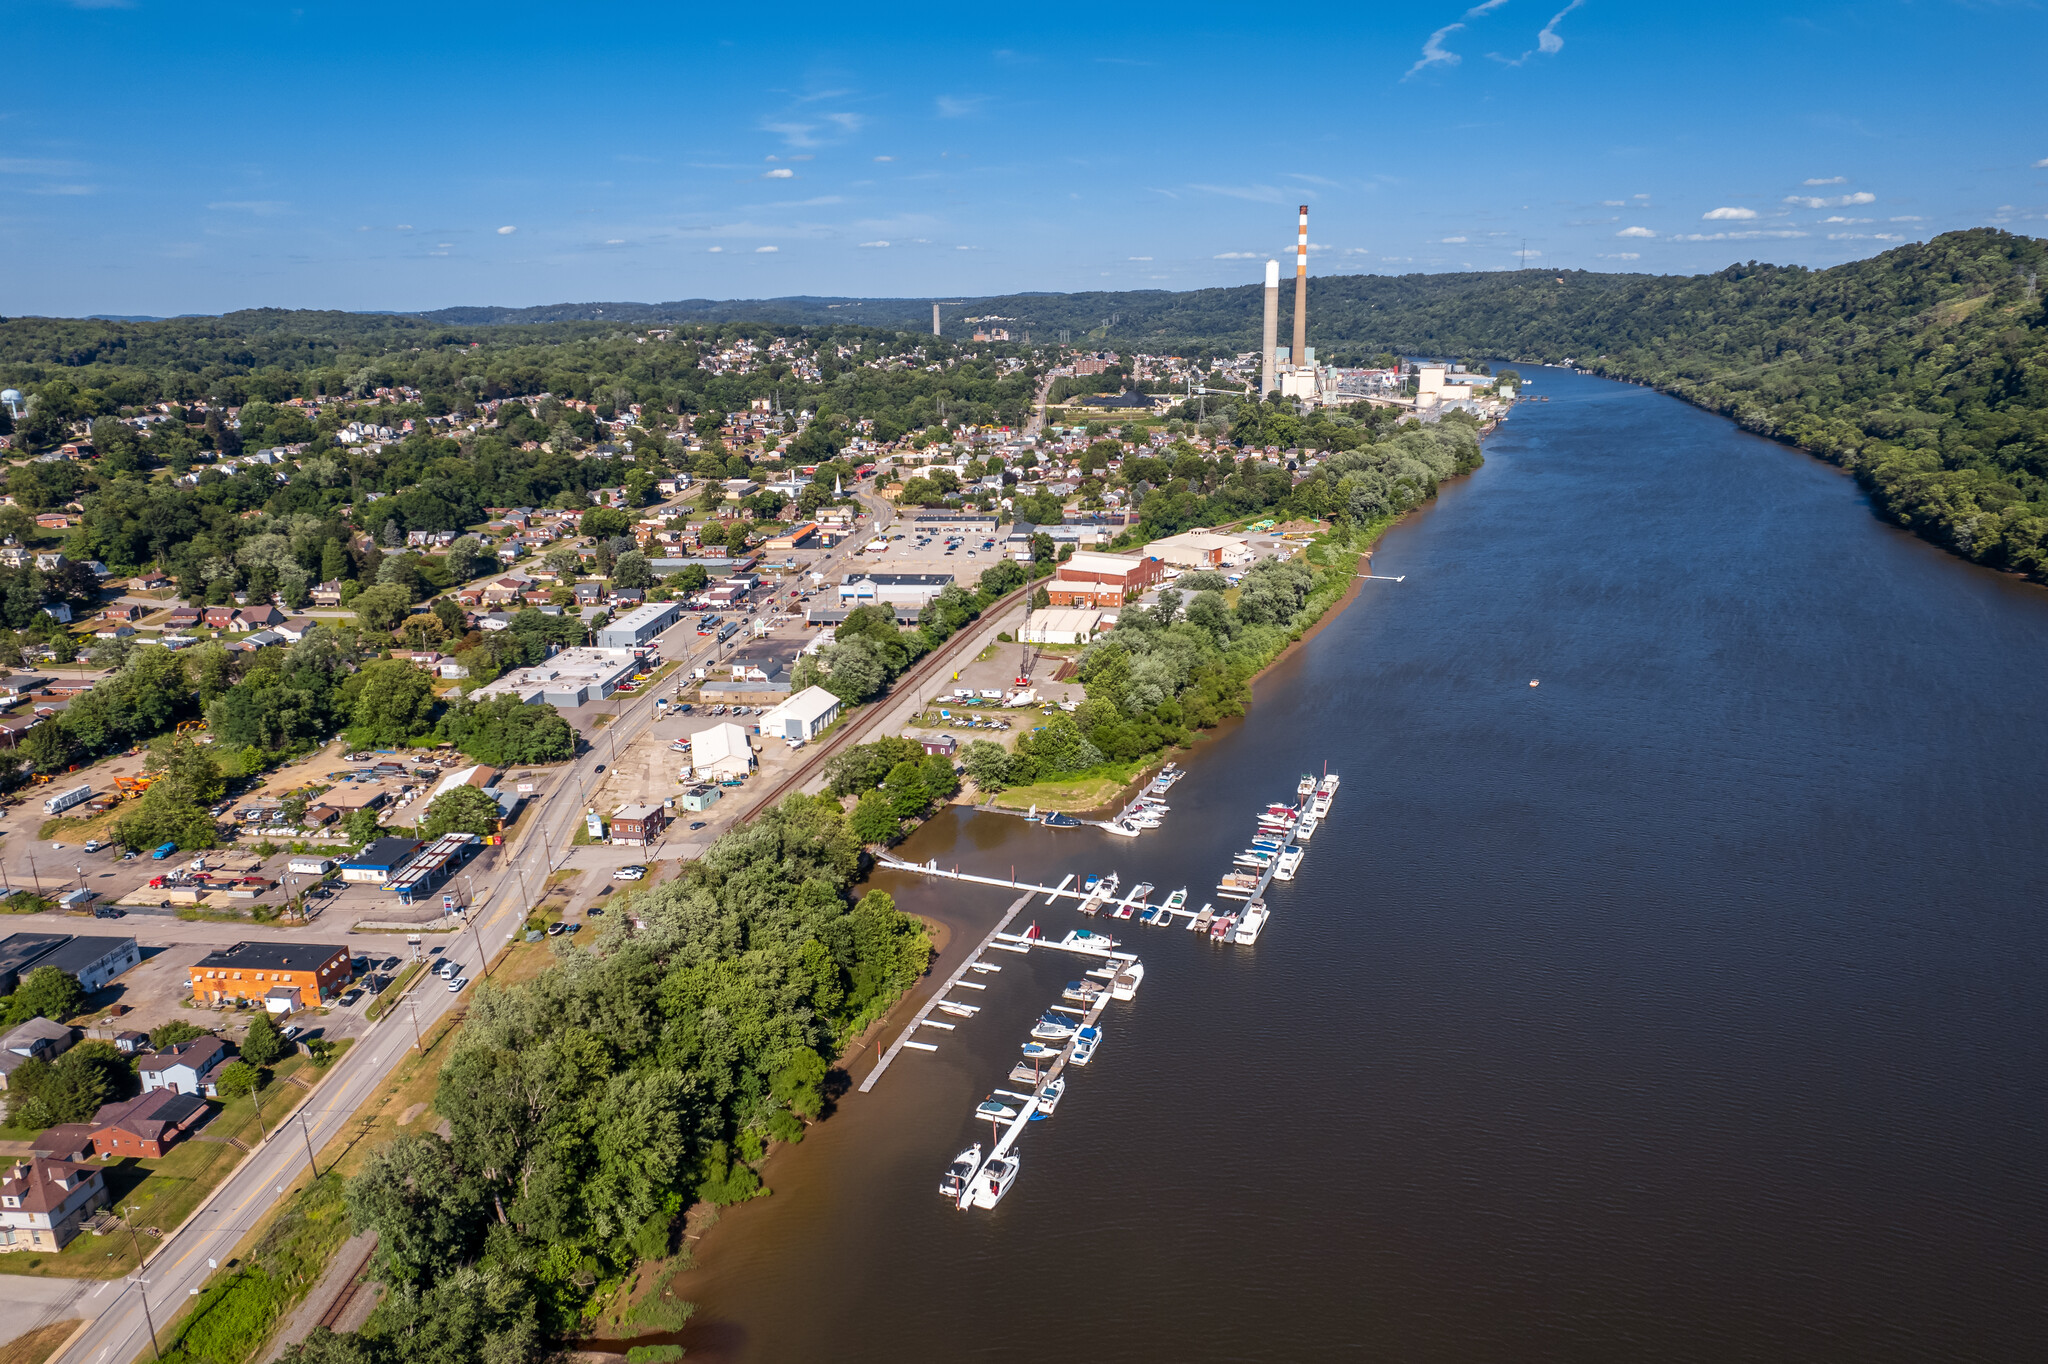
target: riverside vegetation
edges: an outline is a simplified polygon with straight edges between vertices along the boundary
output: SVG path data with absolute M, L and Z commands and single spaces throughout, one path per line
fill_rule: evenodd
M 343 1194 L 354 1227 L 379 1232 L 375 1274 L 390 1290 L 361 1333 L 316 1332 L 285 1356 L 294 1363 L 406 1364 L 481 1359 L 507 1364 L 539 1360 L 581 1334 L 637 1262 L 666 1260 L 676 1249 L 684 1212 L 695 1202 L 735 1203 L 763 1191 L 755 1166 L 770 1140 L 794 1141 L 830 1103 L 832 1063 L 843 1043 L 883 1013 L 929 966 L 931 947 L 922 925 L 878 891 L 849 904 L 849 890 L 864 870 L 860 842 L 833 798 L 793 795 L 713 845 L 676 880 L 620 897 L 592 950 L 558 945 L 554 963 L 533 981 L 505 989 L 482 983 L 441 1073 L 433 1103 L 452 1135 L 405 1135 L 373 1153 Z

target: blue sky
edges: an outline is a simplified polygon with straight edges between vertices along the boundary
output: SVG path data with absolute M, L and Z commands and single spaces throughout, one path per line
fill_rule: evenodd
M 1310 203 L 1314 274 L 1512 268 L 1525 240 L 1532 265 L 1692 272 L 1750 258 L 1827 265 L 1950 228 L 1994 223 L 2040 235 L 2048 205 L 2048 15 L 2038 3 L 1952 0 L 1677 4 L 1626 0 L 1514 0 L 1369 6 L 551 5 L 16 0 L 9 6 L 0 115 L 0 314 L 173 314 L 261 306 L 420 309 L 451 305 L 821 294 L 923 296 L 1036 289 L 1183 288 L 1257 281 L 1265 258 L 1292 250 L 1294 205 Z

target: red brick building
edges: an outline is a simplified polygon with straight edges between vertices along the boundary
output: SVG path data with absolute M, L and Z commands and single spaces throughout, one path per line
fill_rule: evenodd
M 1157 558 L 1110 554 L 1082 551 L 1060 564 L 1055 577 L 1045 584 L 1051 606 L 1115 609 L 1140 596 L 1163 577 L 1165 564 Z

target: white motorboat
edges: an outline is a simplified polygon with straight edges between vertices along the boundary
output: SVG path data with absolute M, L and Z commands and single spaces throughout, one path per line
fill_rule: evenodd
M 1065 1000 L 1090 1006 L 1098 1001 L 1103 991 L 1103 986 L 1092 981 L 1083 981 L 1068 982 L 1062 996 Z
M 964 1018 L 971 1018 L 980 1011 L 980 1006 L 969 1005 L 947 1000 L 941 1000 L 936 1006 L 939 1010 L 952 1016 Z
M 1030 1034 L 1032 1038 L 1044 1041 L 1064 1041 L 1074 1036 L 1077 1027 L 1071 1022 L 1048 1013 L 1035 1023 Z
M 1298 847 L 1289 847 L 1280 855 L 1275 872 L 1275 879 L 1283 881 L 1291 881 L 1304 856 L 1304 850 Z
M 993 973 L 1000 972 L 1002 968 L 997 965 L 977 961 L 970 964 L 971 969 L 979 973 Z
M 1112 983 L 1112 995 L 1114 999 L 1122 1001 L 1132 1000 L 1144 976 L 1145 970 L 1142 961 L 1132 960 L 1125 968 L 1118 972 Z
M 941 1188 L 942 1195 L 957 1202 L 982 1165 L 982 1147 L 978 1142 L 971 1145 L 960 1153 L 942 1177 Z
M 1319 784 L 1319 788 L 1323 793 L 1334 796 L 1338 788 L 1339 780 L 1338 774 L 1332 773 L 1326 773 L 1322 778 Z
M 1312 774 L 1304 774 L 1300 779 L 1297 786 L 1297 796 L 1304 798 L 1311 796 L 1317 789 L 1317 778 Z
M 1105 830 L 1118 836 L 1134 838 L 1140 835 L 1143 830 L 1128 821 L 1111 821 L 1101 825 Z
M 1052 1115 L 1065 1091 L 1066 1082 L 1063 1076 L 1047 1083 L 1037 1094 L 1037 1106 L 1031 1117 L 1031 1122 L 1041 1121 Z
M 1318 816 L 1312 813 L 1302 819 L 1293 832 L 1293 837 L 1297 842 L 1309 840 L 1313 837 L 1319 826 L 1320 821 Z
M 1233 860 L 1235 865 L 1252 868 L 1263 869 L 1272 864 L 1274 858 L 1273 854 L 1254 850 L 1239 853 Z
M 1318 793 L 1310 802 L 1310 812 L 1319 819 L 1326 817 L 1333 804 L 1333 798 L 1327 793 Z
M 1050 1063 L 1061 1055 L 1063 1048 L 1049 1045 L 1036 1041 L 1028 1041 L 1023 1045 L 1022 1054 L 1028 1060 Z
M 999 1095 L 992 1094 L 976 1108 L 976 1116 L 986 1120 L 1014 1120 L 1019 1114 L 1020 1110 L 1010 1102 Z
M 1058 945 L 1064 949 L 1106 954 L 1113 951 L 1118 944 L 1118 940 L 1108 935 L 1084 929 L 1070 931 Z
M 1231 941 L 1239 915 L 1235 913 L 1221 913 L 1210 924 L 1210 935 L 1213 941 L 1226 942 Z
M 1188 890 L 1184 887 L 1176 890 L 1170 894 L 1164 905 L 1164 911 L 1169 915 L 1182 911 L 1188 898 Z
M 1016 1180 L 1020 1167 L 1020 1159 L 1016 1152 L 1012 1151 L 1005 1154 L 991 1157 L 970 1184 L 969 1196 L 963 1198 L 961 1206 L 985 1209 L 993 1209 L 1007 1193 Z
M 1102 1040 L 1102 1030 L 1096 1026 L 1090 1026 L 1079 1029 L 1069 1058 L 1070 1064 L 1077 1066 L 1086 1066 L 1092 1058 L 1093 1053 Z
M 1233 941 L 1240 944 L 1248 944 L 1255 943 L 1270 914 L 1261 901 L 1253 901 L 1246 909 L 1235 929 Z

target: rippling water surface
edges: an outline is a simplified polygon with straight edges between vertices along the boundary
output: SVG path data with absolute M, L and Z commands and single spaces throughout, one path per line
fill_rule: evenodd
M 1537 393 L 1488 443 L 1488 465 L 1384 539 L 1374 581 L 1348 611 L 1260 682 L 1252 711 L 1190 759 L 1166 827 L 1135 842 L 956 813 L 918 832 L 905 852 L 987 872 L 1117 871 L 1205 898 L 1262 804 L 1326 762 L 1344 778 L 1338 804 L 1256 948 L 1218 948 L 1190 933 L 1117 925 L 1150 971 L 1138 1001 L 1111 1007 L 1103 1051 L 1024 1141 L 1021 1182 L 994 1214 L 958 1214 L 935 1194 L 941 1168 L 976 1132 L 968 1112 L 1007 1071 L 1032 1019 L 1080 969 L 1062 954 L 1000 955 L 979 1016 L 897 1066 L 769 1168 L 776 1196 L 726 1214 L 684 1290 L 702 1304 L 692 1357 L 745 1361 L 1107 1358 L 1147 1360 L 2011 1360 L 2048 1339 L 2048 1214 L 2044 891 L 2048 891 L 2048 593 L 1973 568 L 1876 521 L 1853 485 L 1830 468 L 1649 391 L 1539 369 Z M 882 877 L 904 905 L 959 929 L 940 975 L 1008 904 L 1004 892 Z M 1032 907 L 1048 929 L 1082 923 L 1072 910 Z

